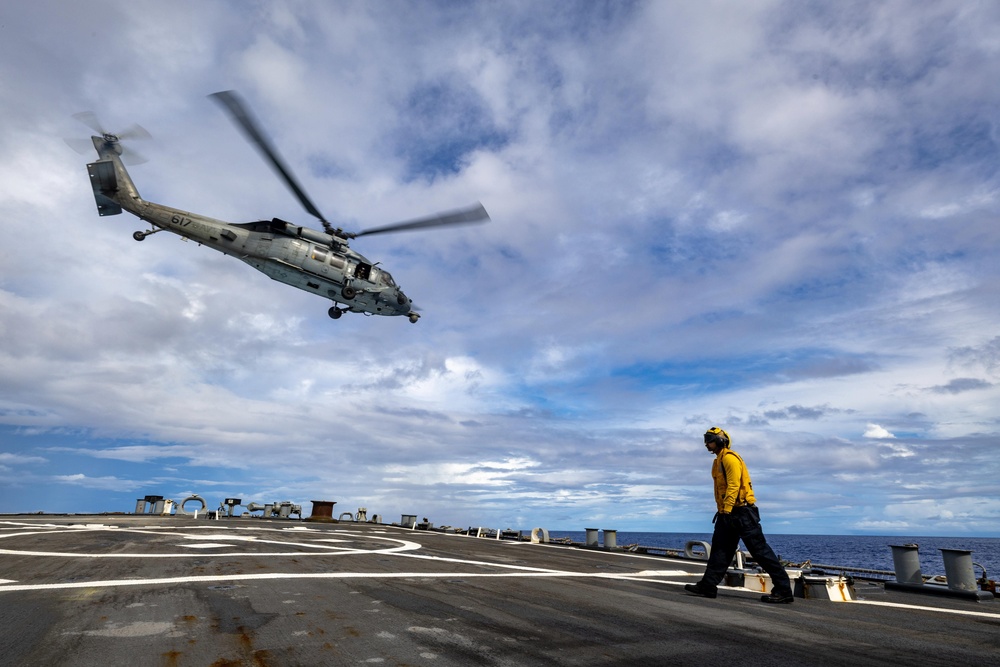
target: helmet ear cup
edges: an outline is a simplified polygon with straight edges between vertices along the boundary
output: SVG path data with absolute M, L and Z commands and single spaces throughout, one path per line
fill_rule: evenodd
M 712 427 L 705 433 L 704 438 L 705 444 L 713 443 L 717 443 L 724 447 L 728 447 L 730 444 L 730 440 L 727 432 L 718 427 Z

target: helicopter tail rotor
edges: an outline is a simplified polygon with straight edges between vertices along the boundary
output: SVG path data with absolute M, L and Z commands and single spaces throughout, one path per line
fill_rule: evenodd
M 114 147 L 116 153 L 120 154 L 125 164 L 134 165 L 145 163 L 147 159 L 132 149 L 121 144 L 122 140 L 147 140 L 152 138 L 150 133 L 137 123 L 122 131 L 115 133 L 105 130 L 96 115 L 89 111 L 75 113 L 73 117 L 99 134 L 105 145 Z M 65 142 L 78 153 L 87 154 L 97 146 L 92 139 L 66 138 Z

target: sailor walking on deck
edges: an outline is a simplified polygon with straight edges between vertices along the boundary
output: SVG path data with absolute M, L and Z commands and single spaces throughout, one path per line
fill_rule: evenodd
M 716 455 L 712 468 L 717 512 L 713 521 L 715 525 L 708 564 L 702 578 L 698 583 L 685 585 L 685 590 L 693 594 L 711 598 L 717 597 L 717 586 L 724 577 L 733 559 L 741 538 L 753 558 L 772 578 L 772 592 L 761 597 L 762 602 L 791 604 L 794 599 L 789 577 L 772 549 L 767 543 L 761 527 L 749 472 L 741 457 L 730 449 L 730 439 L 727 431 L 713 426 L 704 434 L 704 443 L 709 452 Z

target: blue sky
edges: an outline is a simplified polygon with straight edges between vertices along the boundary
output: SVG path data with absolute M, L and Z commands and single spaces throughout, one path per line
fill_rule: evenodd
M 991 3 L 939 2 L 810 3 L 798 2 L 55 3 L 46 1 L 7 7 L 0 28 L 0 214 L 5 231 L 0 268 L 0 512 L 130 511 L 145 494 L 272 501 L 336 500 L 343 511 L 426 516 L 439 525 L 708 532 L 714 511 L 703 431 L 713 424 L 726 428 L 750 467 L 768 532 L 828 534 L 999 535 L 1000 275 L 1000 125 L 1000 9 Z M 352 246 L 388 268 L 424 313 L 416 326 L 400 318 L 326 317 L 326 302 L 270 281 L 241 263 L 163 233 L 137 245 L 130 234 L 143 226 L 132 216 L 98 217 L 82 157 L 62 141 L 90 134 L 71 114 L 90 109 L 112 130 L 140 123 L 155 139 L 133 146 L 150 161 L 129 169 L 143 198 L 237 223 L 271 217 L 314 224 L 207 95 L 227 88 L 241 91 L 320 210 L 334 223 L 355 231 L 482 201 L 494 219 L 486 226 L 357 239 Z

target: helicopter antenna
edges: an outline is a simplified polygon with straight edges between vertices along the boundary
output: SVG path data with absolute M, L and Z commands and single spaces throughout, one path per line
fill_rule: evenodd
M 284 181 L 302 205 L 306 211 L 318 219 L 322 224 L 325 232 L 333 236 L 341 236 L 324 217 L 306 194 L 295 178 L 279 156 L 276 149 L 265 135 L 252 115 L 248 107 L 234 90 L 212 93 L 209 97 L 213 98 L 228 111 L 232 119 L 243 131 L 249 140 L 254 144 Z

